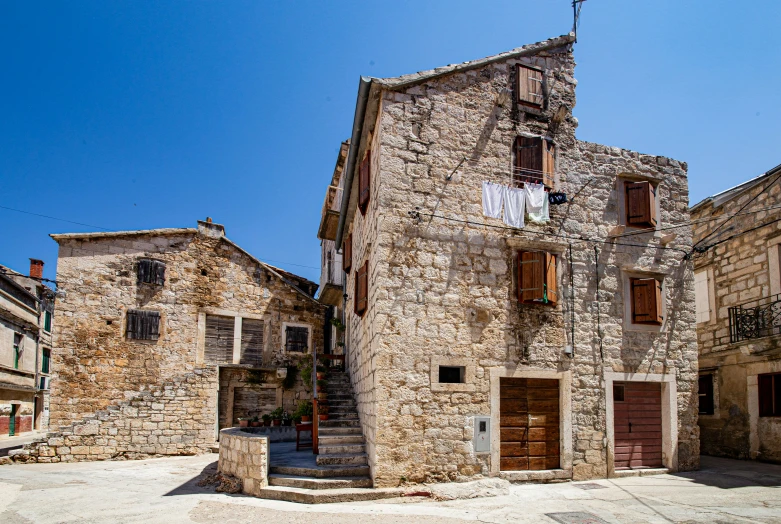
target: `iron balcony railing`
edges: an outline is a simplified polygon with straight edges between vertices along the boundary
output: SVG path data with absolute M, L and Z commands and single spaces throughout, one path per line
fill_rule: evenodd
M 734 343 L 746 340 L 781 334 L 781 295 L 777 294 L 772 296 L 752 301 L 729 308 L 730 342 Z

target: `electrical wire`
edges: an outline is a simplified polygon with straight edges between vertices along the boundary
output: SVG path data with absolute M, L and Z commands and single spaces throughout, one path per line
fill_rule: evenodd
M 50 216 L 31 212 L 8 207 L 0 205 L 0 208 L 16 212 L 30 215 L 60 221 L 78 225 L 99 229 L 105 231 L 113 231 L 113 230 L 93 225 Z

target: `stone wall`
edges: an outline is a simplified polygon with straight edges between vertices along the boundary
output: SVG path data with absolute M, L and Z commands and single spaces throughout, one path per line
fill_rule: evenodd
M 376 126 L 369 130 L 373 157 L 371 205 L 365 218 L 356 212 L 352 222 L 354 268 L 370 257 L 369 311 L 361 318 L 352 314 L 353 278 L 348 285 L 348 361 L 361 408 L 375 486 L 499 473 L 494 454 L 475 454 L 472 445 L 474 415 L 498 417 L 491 408 L 491 376 L 531 370 L 566 374 L 571 383 L 571 442 L 569 476 L 578 479 L 604 477 L 610 473 L 606 425 L 607 412 L 604 373 L 674 375 L 677 388 L 675 456 L 665 457 L 673 469 L 695 469 L 699 462 L 696 391 L 697 366 L 691 266 L 680 259 L 691 242 L 690 229 L 681 227 L 675 240 L 663 246 L 658 232 L 630 237 L 633 247 L 604 242 L 620 223 L 620 177 L 640 177 L 658 184 L 660 226 L 688 222 L 686 164 L 673 160 L 575 140 L 576 119 L 569 114 L 554 128 L 548 124 L 560 105 L 571 110 L 575 103 L 574 60 L 566 46 L 527 57 L 495 62 L 476 69 L 423 81 L 410 87 L 382 91 Z M 484 180 L 509 184 L 514 139 L 520 134 L 551 136 L 557 145 L 556 189 L 577 197 L 568 205 L 551 207 L 551 223 L 544 226 L 528 224 L 524 230 L 505 230 L 501 221 L 482 216 L 481 184 Z M 562 298 L 574 293 L 573 302 L 562 299 L 556 307 L 518 304 L 514 296 L 514 254 L 521 248 L 543 249 L 559 254 L 558 280 Z M 667 318 L 661 330 L 639 330 L 626 324 L 624 285 L 628 270 L 664 276 Z M 517 61 L 544 68 L 549 99 L 539 119 L 513 108 L 496 106 L 496 93 L 513 85 Z M 468 390 L 432 389 L 432 360 L 465 363 L 475 369 Z M 568 239 L 597 238 L 597 243 L 572 241 L 573 288 L 569 286 Z M 574 346 L 574 358 L 563 354 L 567 344 Z M 409 217 L 415 207 L 422 213 L 419 221 Z M 594 274 L 601 275 L 598 300 Z M 464 157 L 467 161 L 447 180 Z M 597 303 L 601 338 L 597 330 Z M 599 250 L 596 266 L 594 246 Z
M 729 216 L 738 212 L 747 204 L 742 216 L 736 218 L 704 244 L 721 240 L 762 224 L 769 224 L 721 243 L 694 258 L 695 271 L 707 274 L 710 318 L 697 324 L 701 374 L 712 376 L 715 396 L 714 414 L 699 416 L 702 452 L 709 455 L 746 459 L 753 458 L 781 463 L 781 421 L 773 417 L 758 417 L 757 374 L 781 372 L 781 336 L 748 339 L 734 343 L 730 342 L 729 308 L 753 301 L 768 302 L 781 291 L 781 272 L 779 268 L 779 246 L 781 242 L 781 223 L 776 222 L 781 216 L 781 209 L 775 209 L 781 197 L 781 185 L 769 183 L 778 175 L 774 174 L 720 199 L 718 203 L 706 200 L 693 208 L 692 215 L 695 243 L 708 235 Z M 750 308 L 760 302 L 747 304 Z
M 220 430 L 220 439 L 218 469 L 219 473 L 240 479 L 243 493 L 256 496 L 260 495 L 260 490 L 268 485 L 268 464 L 269 442 L 268 437 L 250 433 L 237 428 Z

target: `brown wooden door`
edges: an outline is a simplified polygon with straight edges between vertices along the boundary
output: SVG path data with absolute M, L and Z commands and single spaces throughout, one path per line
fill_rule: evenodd
M 615 382 L 614 387 L 614 424 L 615 442 L 614 465 L 615 470 L 635 468 L 662 467 L 662 426 L 661 403 L 661 384 L 640 382 Z
M 559 410 L 559 380 L 542 379 L 510 378 L 504 377 L 500 379 L 500 471 L 556 469 L 560 467 Z

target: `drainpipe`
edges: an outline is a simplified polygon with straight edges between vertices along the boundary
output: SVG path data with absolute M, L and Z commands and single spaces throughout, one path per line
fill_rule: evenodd
M 371 78 L 362 76 L 360 80 L 350 144 L 346 166 L 344 172 L 346 176 L 343 192 L 340 214 L 335 243 L 337 249 L 341 249 L 346 218 L 349 205 L 352 185 L 356 161 L 358 153 L 367 103 L 372 80 Z

